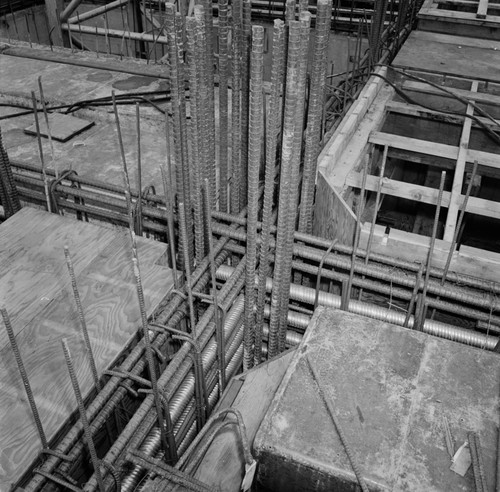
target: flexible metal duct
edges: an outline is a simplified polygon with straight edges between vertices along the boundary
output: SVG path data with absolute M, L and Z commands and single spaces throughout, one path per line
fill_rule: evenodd
M 486 335 L 436 321 L 428 319 L 426 319 L 423 326 L 423 331 L 428 334 L 482 348 L 493 350 L 498 341 L 497 337 Z M 352 313 L 361 315 L 386 322 L 398 325 L 403 326 L 405 319 L 405 314 L 379 306 L 361 302 L 355 300 L 351 300 L 348 307 L 348 311 Z M 294 300 L 314 305 L 316 293 L 315 289 L 298 285 L 290 284 L 290 298 Z M 342 297 L 319 290 L 318 301 L 319 305 L 340 309 Z M 228 279 L 234 269 L 226 265 L 222 265 L 217 271 L 217 277 L 222 280 Z M 266 288 L 269 293 L 272 288 L 272 279 L 268 278 L 266 282 Z M 414 323 L 414 317 L 410 316 L 409 328 L 412 328 Z

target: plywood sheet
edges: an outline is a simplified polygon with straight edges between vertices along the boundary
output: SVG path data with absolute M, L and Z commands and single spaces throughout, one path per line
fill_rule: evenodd
M 87 395 L 92 388 L 92 380 L 65 262 L 63 248 L 66 243 L 70 248 L 87 325 L 97 367 L 100 373 L 110 366 L 133 339 L 140 324 L 140 314 L 131 262 L 130 238 L 127 232 L 121 229 L 105 228 L 33 209 L 25 208 L 0 226 L 0 302 L 11 314 L 16 337 L 33 390 L 44 429 L 49 439 L 55 436 L 71 413 L 77 409 L 61 347 L 61 339 L 67 337 L 83 394 Z M 0 490 L 6 490 L 26 471 L 41 449 L 34 423 L 3 324 L 0 325 Z M 148 314 L 152 312 L 173 286 L 173 278 L 169 268 L 157 263 L 166 250 L 163 244 L 138 237 L 138 253 Z

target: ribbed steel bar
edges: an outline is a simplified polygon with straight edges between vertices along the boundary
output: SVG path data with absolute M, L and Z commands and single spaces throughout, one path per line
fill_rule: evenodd
M 136 121 L 137 155 L 137 189 L 139 197 L 137 203 L 137 222 L 136 234 L 143 236 L 143 229 L 142 222 L 143 218 L 142 213 L 142 168 L 141 145 L 141 135 L 140 112 L 140 107 L 139 103 L 136 103 Z
M 218 62 L 219 84 L 219 189 L 219 210 L 225 212 L 229 212 L 228 201 L 228 102 L 228 78 L 229 74 L 228 41 L 228 0 L 218 0 L 218 21 L 219 43 Z
M 297 94 L 295 112 L 295 126 L 293 135 L 292 150 L 290 166 L 290 184 L 287 209 L 284 261 L 283 266 L 283 287 L 280 300 L 279 309 L 280 313 L 278 347 L 279 352 L 284 350 L 286 331 L 286 318 L 289 302 L 289 291 L 284 287 L 292 282 L 291 268 L 293 253 L 294 234 L 296 226 L 300 173 L 301 154 L 303 137 L 306 80 L 308 57 L 310 24 L 311 14 L 307 11 L 302 11 L 300 15 L 300 54 L 297 84 Z M 285 158 L 284 152 L 281 158 Z
M 42 446 L 42 448 L 47 449 L 49 448 L 48 443 L 39 414 L 32 389 L 29 380 L 16 339 L 14 331 L 7 310 L 2 308 L 0 311 L 8 336 L 9 340 L 18 368 L 23 384 L 30 407 L 35 423 Z
M 298 228 L 300 232 L 312 233 L 312 220 L 318 155 L 320 150 L 321 128 L 325 95 L 327 60 L 327 51 L 331 22 L 332 0 L 318 0 L 317 6 L 315 32 L 314 36 L 313 55 L 307 117 L 307 125 L 305 133 L 305 139 L 304 160 Z
M 240 163 L 241 169 L 240 194 L 240 209 L 246 205 L 247 197 L 247 189 L 248 181 L 247 177 L 248 167 L 249 123 L 249 71 L 252 30 L 251 21 L 251 0 L 242 0 L 242 29 L 240 38 L 241 46 L 241 107 L 241 159 Z
M 426 315 L 426 299 L 430 275 L 430 268 L 434 251 L 435 240 L 436 240 L 442 201 L 442 198 L 445 184 L 446 172 L 442 170 L 439 189 L 432 232 L 429 249 L 428 253 L 423 287 L 421 312 L 419 314 L 419 321 L 416 328 L 420 332 Z
M 278 131 L 280 116 L 279 108 L 283 89 L 283 76 L 282 69 L 284 64 L 285 54 L 284 34 L 285 30 L 283 21 L 276 19 L 274 23 L 273 33 L 272 76 L 271 102 L 270 100 L 268 123 L 266 130 L 266 145 L 264 194 L 262 210 L 262 221 L 261 244 L 259 258 L 259 268 L 257 301 L 254 348 L 254 358 L 255 364 L 259 364 L 261 360 L 262 332 L 264 308 L 266 295 L 265 282 L 270 270 L 269 258 L 270 254 L 269 247 L 271 237 L 272 213 L 275 185 L 276 153 L 278 141 Z
M 263 70 L 264 28 L 260 26 L 252 26 L 252 40 L 250 74 L 250 97 L 249 120 L 248 157 L 248 194 L 246 271 L 245 296 L 244 343 L 244 370 L 250 369 L 253 365 L 254 354 L 253 349 L 255 334 L 255 274 L 257 259 L 257 246 L 258 194 L 259 172 L 261 160 L 263 131 Z
M 279 344 L 280 312 L 281 300 L 283 296 L 283 290 L 288 287 L 283 282 L 285 275 L 285 258 L 288 216 L 288 208 L 290 204 L 291 164 L 294 138 L 297 98 L 299 94 L 298 89 L 301 49 L 301 26 L 299 21 L 291 21 L 289 25 L 289 31 L 287 65 L 283 135 L 281 158 L 281 168 L 278 211 L 278 222 L 276 242 L 274 279 L 276 279 L 271 296 L 271 311 L 269 345 L 269 357 L 272 357 L 278 353 Z
M 96 389 L 98 391 L 102 389 L 99 379 L 98 373 L 89 336 L 88 330 L 82 305 L 76 280 L 76 277 L 68 246 L 64 245 L 64 253 L 67 267 L 71 282 L 75 303 L 77 308 L 77 312 L 83 336 L 91 371 Z
M 240 182 L 243 178 L 241 175 L 241 115 L 240 111 L 241 105 L 241 55 L 239 38 L 242 36 L 241 29 L 240 18 L 236 17 L 237 12 L 236 8 L 238 3 L 233 4 L 233 20 L 232 43 L 232 58 L 231 115 L 232 137 L 231 141 L 232 155 L 231 159 L 232 165 L 230 188 L 230 210 L 232 214 L 238 214 L 240 210 Z
M 166 19 L 166 29 L 169 41 L 169 60 L 171 75 L 171 99 L 173 119 L 174 153 L 175 158 L 174 161 L 176 181 L 176 192 L 179 201 L 189 204 L 189 197 L 185 196 L 186 187 L 185 184 L 186 175 L 189 175 L 188 162 L 187 155 L 184 155 L 183 139 L 185 136 L 185 104 L 183 104 L 184 98 L 184 81 L 179 78 L 180 67 L 179 52 L 179 48 L 177 45 L 176 7 L 172 2 L 165 3 Z M 191 266 L 193 257 L 192 230 L 190 235 L 190 228 L 192 227 L 191 214 L 187 214 L 188 226 L 188 237 L 189 241 L 188 246 L 189 258 L 185 259 L 183 257 L 182 261 L 188 261 Z M 179 251 L 183 250 L 182 245 L 179 245 Z M 189 188 L 189 180 L 187 183 Z
M 210 196 L 210 185 L 208 179 L 205 179 L 204 187 L 205 209 L 205 218 L 207 230 L 208 246 L 208 252 L 210 263 L 210 270 L 212 285 L 212 295 L 214 306 L 214 315 L 216 334 L 218 368 L 220 398 L 226 386 L 226 374 L 225 339 L 223 329 L 224 315 L 221 320 L 220 308 L 218 299 L 216 277 L 216 268 L 213 247 L 213 236 L 211 224 L 211 214 L 212 206 Z
M 102 427 L 127 392 L 126 388 L 119 386 L 122 378 L 112 377 L 90 405 L 88 409 L 88 418 L 92 421 L 91 428 L 93 433 Z M 83 447 L 80 437 L 82 432 L 81 422 L 79 420 L 66 435 L 58 446 L 57 451 L 64 453 L 69 453 L 71 457 L 75 458 L 81 454 Z M 185 309 L 181 307 L 184 301 L 182 297 L 175 294 L 158 318 L 159 323 L 168 322 L 170 326 L 175 326 L 185 317 Z M 132 372 L 139 375 L 145 370 L 144 349 L 144 344 L 142 340 L 132 351 L 120 367 L 123 370 Z M 192 283 L 198 291 L 203 289 L 209 280 L 209 275 L 206 271 L 209 265 L 208 259 L 206 257 L 191 276 Z M 228 239 L 218 240 L 215 246 L 216 263 L 219 267 L 229 255 L 222 250 Z M 37 473 L 26 486 L 25 490 L 30 492 L 39 491 L 46 479 Z M 60 462 L 60 457 L 50 456 L 41 467 L 44 472 L 51 473 Z M 166 335 L 160 334 L 153 340 L 153 346 L 162 347 L 168 339 Z M 60 467 L 65 468 L 63 463 Z
M 201 115 L 200 115 L 202 103 L 199 92 L 200 74 L 199 66 L 196 61 L 197 52 L 196 41 L 196 19 L 193 17 L 186 17 L 186 29 L 188 50 L 189 68 L 190 122 L 190 129 L 191 151 L 189 155 L 192 172 L 192 188 L 191 192 L 192 196 L 194 216 L 194 227 L 195 253 L 196 261 L 200 262 L 205 255 L 205 240 L 203 214 L 203 210 L 201 196 L 201 187 L 202 179 L 200 166 L 202 161 L 200 157 L 200 145 Z
M 295 20 L 296 0 L 286 0 L 285 5 L 285 18 L 286 26 L 289 26 L 290 22 Z
M 51 206 L 51 202 L 49 196 L 49 188 L 46 170 L 45 167 L 45 162 L 42 141 L 41 137 L 37 103 L 35 92 L 31 90 L 31 95 L 33 107 L 34 116 L 38 147 L 40 163 L 44 186 L 44 190 L 46 199 L 47 209 L 48 212 L 52 212 Z
M 3 187 L 5 195 L 3 204 L 5 205 L 6 217 L 9 217 L 21 209 L 21 206 L 18 193 L 17 192 L 8 155 L 4 147 L 2 133 L 0 128 L 0 182 Z
M 82 395 L 74 368 L 70 351 L 65 338 L 61 341 L 68 370 L 78 406 L 81 421 L 83 426 L 86 442 L 89 452 L 100 492 L 105 492 L 105 490 L 103 479 L 95 446 L 87 417 Z
M 126 444 L 133 448 L 139 446 L 151 429 L 154 421 L 146 417 L 151 411 L 153 404 L 152 396 L 148 395 L 122 433 L 119 440 L 115 442 L 106 455 L 106 459 L 110 462 L 114 462 L 118 457 L 123 455 Z M 172 396 L 182 383 L 190 372 L 191 364 L 187 358 L 191 349 L 188 344 L 184 344 L 162 374 L 158 382 L 160 387 L 166 395 Z M 244 261 L 242 261 L 235 270 L 230 278 L 219 292 L 219 296 L 225 309 L 232 304 L 243 284 Z M 213 354 L 214 360 L 216 347 L 213 337 L 214 327 L 210 322 L 213 316 L 214 306 L 210 306 L 202 316 L 196 328 L 198 335 L 198 342 L 203 351 L 209 341 L 212 340 Z M 95 487 L 95 476 L 88 483 L 89 491 Z M 170 399 L 170 404 L 174 406 L 176 400 Z M 235 290 L 235 284 L 239 283 L 239 288 Z M 175 410 L 171 418 L 175 420 Z M 204 359 L 204 368 L 208 367 Z M 191 387 L 191 395 L 194 387 Z

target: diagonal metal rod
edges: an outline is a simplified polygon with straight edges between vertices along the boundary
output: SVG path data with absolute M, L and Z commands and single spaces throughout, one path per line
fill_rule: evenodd
M 48 443 L 39 414 L 29 380 L 19 349 L 12 326 L 10 318 L 6 309 L 0 309 L 3 320 L 11 346 L 25 390 L 35 422 L 36 426 L 43 449 L 48 449 Z
M 446 171 L 442 171 L 438 196 L 432 232 L 427 260 L 424 282 L 422 295 L 421 312 L 416 320 L 416 328 L 418 331 L 422 331 L 426 313 L 426 299 L 429 281 L 431 267 L 434 248 L 437 232 L 444 188 L 446 175 Z
M 88 330 L 80 297 L 73 265 L 70 255 L 69 249 L 66 244 L 64 247 L 64 253 L 67 267 L 71 281 L 72 289 L 83 336 L 89 362 L 95 386 L 97 391 L 101 390 L 101 384 L 99 380 L 98 373 L 90 341 Z
M 42 82 L 40 75 L 38 78 L 38 83 L 40 95 L 41 103 L 45 121 L 47 128 L 47 134 L 51 151 L 52 164 L 55 174 L 56 180 L 58 177 L 58 170 L 55 164 L 55 155 L 53 141 L 49 123 L 48 113 L 44 97 Z
M 38 110 L 35 92 L 31 91 L 32 102 L 33 104 L 33 108 L 37 138 L 41 167 L 44 185 L 45 196 L 47 205 L 47 209 L 50 214 L 52 210 L 49 192 L 49 186 L 46 172 L 42 141 L 41 136 L 40 129 L 40 125 L 38 115 Z
M 165 430 L 163 412 L 163 408 L 161 403 L 157 380 L 157 375 L 150 338 L 143 290 L 141 277 L 137 258 L 132 258 L 134 275 L 135 279 L 139 303 L 145 351 L 153 393 L 159 428 L 160 428 L 161 443 L 166 457 L 169 453 L 169 449 L 166 437 Z
M 102 476 L 95 446 L 87 417 L 82 395 L 74 367 L 70 351 L 66 340 L 64 337 L 61 341 L 66 363 L 77 402 L 84 433 L 92 463 L 100 491 L 105 492 L 105 488 L 103 478 Z
M 137 188 L 138 192 L 137 205 L 137 226 L 136 233 L 141 236 L 143 235 L 142 214 L 142 172 L 141 149 L 141 134 L 140 111 L 140 106 L 138 102 L 136 104 L 136 123 L 137 145 Z
M 226 382 L 225 343 L 225 337 L 223 325 L 220 317 L 217 291 L 216 274 L 214 249 L 211 222 L 211 216 L 212 204 L 210 200 L 209 180 L 205 179 L 204 187 L 205 201 L 205 219 L 207 228 L 208 250 L 210 265 L 210 272 L 212 284 L 212 294 L 214 306 L 214 316 L 216 328 L 217 356 L 219 366 L 218 370 L 219 384 L 219 396 L 222 397 Z

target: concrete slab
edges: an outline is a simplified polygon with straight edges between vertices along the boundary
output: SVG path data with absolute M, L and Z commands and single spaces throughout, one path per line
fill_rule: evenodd
M 475 431 L 480 437 L 488 486 L 492 491 L 495 481 L 495 467 L 497 438 L 500 368 L 498 355 L 363 317 L 330 309 L 318 308 L 255 439 L 254 449 L 259 461 L 258 480 L 263 490 L 284 491 L 334 490 L 339 491 L 357 491 L 357 482 L 343 446 L 319 393 L 306 360 L 307 355 L 319 376 L 319 383 L 333 406 L 347 440 L 370 490 L 427 491 L 474 491 L 472 469 L 463 478 L 450 470 L 451 460 L 446 447 L 443 417 L 447 418 L 455 444 L 455 450 L 466 440 L 468 432 Z

